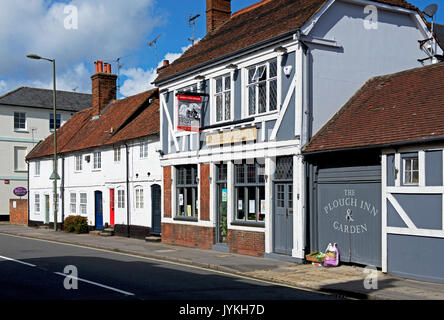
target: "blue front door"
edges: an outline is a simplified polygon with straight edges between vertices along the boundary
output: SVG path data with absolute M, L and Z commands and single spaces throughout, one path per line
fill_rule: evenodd
M 103 228 L 103 211 L 102 196 L 102 192 L 98 191 L 96 191 L 95 194 L 95 226 L 96 230 L 102 230 Z

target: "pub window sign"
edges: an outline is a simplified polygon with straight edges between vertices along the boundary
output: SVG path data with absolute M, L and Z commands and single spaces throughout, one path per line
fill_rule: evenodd
M 178 103 L 178 113 L 177 130 L 195 132 L 199 132 L 201 125 L 201 115 L 203 99 L 202 96 L 192 95 L 180 94 L 177 95 Z

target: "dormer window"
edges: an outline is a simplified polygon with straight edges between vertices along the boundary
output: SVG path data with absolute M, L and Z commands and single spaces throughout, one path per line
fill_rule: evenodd
M 247 88 L 248 92 L 247 96 L 248 116 L 252 116 L 269 112 L 276 111 L 277 109 L 277 60 L 273 59 L 265 63 L 254 66 L 247 69 L 248 79 Z

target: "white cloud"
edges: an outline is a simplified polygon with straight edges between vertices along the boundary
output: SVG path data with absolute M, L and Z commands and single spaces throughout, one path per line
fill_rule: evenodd
M 52 79 L 52 72 L 49 62 L 25 59 L 26 54 L 33 53 L 46 57 L 56 59 L 58 87 L 69 89 L 79 86 L 83 90 L 90 90 L 90 76 L 93 70 L 93 61 L 98 59 L 111 60 L 143 47 L 148 36 L 154 27 L 161 24 L 161 18 L 153 12 L 153 4 L 155 0 L 124 1 L 120 0 L 76 0 L 60 2 L 51 2 L 47 0 L 1 0 L 0 21 L 0 81 L 5 82 L 0 84 L 0 92 L 14 87 L 16 82 L 18 86 L 30 83 L 39 83 L 47 86 L 47 79 Z M 65 5 L 74 5 L 78 10 L 78 29 L 65 29 L 64 21 L 67 16 L 64 12 Z M 29 80 L 20 81 L 25 78 Z

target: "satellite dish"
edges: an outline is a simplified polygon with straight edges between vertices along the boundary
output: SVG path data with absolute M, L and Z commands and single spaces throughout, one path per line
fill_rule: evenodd
M 438 9 L 438 5 L 436 4 L 431 4 L 427 6 L 423 11 L 424 14 L 431 18 L 434 16 Z

